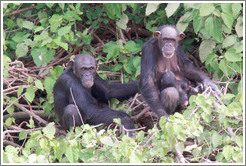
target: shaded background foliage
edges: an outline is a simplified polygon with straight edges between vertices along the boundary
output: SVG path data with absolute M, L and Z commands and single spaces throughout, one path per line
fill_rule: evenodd
M 243 122 L 243 28 L 243 5 L 239 3 L 208 3 L 204 4 L 194 3 L 154 3 L 150 4 L 138 3 L 110 3 L 106 4 L 66 3 L 3 3 L 3 71 L 4 81 L 3 88 L 4 106 L 3 110 L 4 120 L 4 162 L 11 162 L 164 162 L 242 162 L 243 156 L 243 132 L 242 128 Z M 159 124 L 160 128 L 155 127 L 151 130 L 138 132 L 136 138 L 131 138 L 122 135 L 115 140 L 115 130 L 102 130 L 98 133 L 93 126 L 86 125 L 57 139 L 59 122 L 54 128 L 54 123 L 47 123 L 54 120 L 53 101 L 52 89 L 56 79 L 62 72 L 70 58 L 79 53 L 88 53 L 99 59 L 98 64 L 98 72 L 102 78 L 120 82 L 126 82 L 139 79 L 140 72 L 141 50 L 143 43 L 152 37 L 152 32 L 164 24 L 175 24 L 180 31 L 185 33 L 186 37 L 182 43 L 184 50 L 195 65 L 205 72 L 220 86 L 224 96 L 219 98 L 208 91 L 202 95 L 192 96 L 190 100 L 190 105 L 184 114 L 176 114 L 167 122 L 161 120 Z M 110 102 L 111 107 L 117 109 L 127 109 L 129 113 L 134 113 L 133 105 L 135 101 L 131 101 L 131 106 L 127 105 L 127 101 L 121 103 L 113 98 Z M 192 142 L 192 146 L 186 143 Z M 36 144 L 37 140 L 41 144 Z M 60 121 L 56 118 L 56 122 Z

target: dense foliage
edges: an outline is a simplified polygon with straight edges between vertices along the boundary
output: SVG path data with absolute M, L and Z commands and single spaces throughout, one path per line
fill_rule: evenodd
M 146 4 L 130 3 L 132 4 L 116 3 L 103 4 L 69 3 L 3 3 L 3 69 L 4 83 L 3 98 L 4 106 L 3 110 L 4 122 L 3 141 L 3 162 L 71 162 L 115 162 L 148 163 L 171 162 L 219 162 L 242 163 L 244 154 L 243 139 L 243 19 L 243 6 L 239 3 L 213 3 L 197 4 L 187 3 L 181 4 L 177 3 L 159 4 L 161 3 Z M 219 86 L 224 95 L 220 98 L 208 88 L 204 93 L 190 98 L 188 109 L 181 114 L 177 113 L 169 118 L 168 123 L 163 117 L 154 128 L 147 131 L 139 130 L 133 138 L 118 133 L 118 128 L 106 128 L 86 125 L 76 128 L 74 132 L 70 132 L 62 135 L 58 124 L 50 121 L 60 122 L 54 116 L 52 90 L 56 79 L 62 72 L 64 68 L 63 63 L 67 63 L 70 58 L 79 53 L 88 53 L 98 58 L 98 72 L 102 78 L 124 82 L 139 79 L 142 44 L 152 37 L 152 33 L 162 24 L 175 24 L 180 31 L 186 33 L 186 38 L 183 42 L 183 47 L 189 58 L 202 70 L 208 73 Z M 110 103 L 111 107 L 133 111 L 125 102 L 121 103 L 113 99 Z M 28 115 L 26 119 L 20 118 L 20 112 Z

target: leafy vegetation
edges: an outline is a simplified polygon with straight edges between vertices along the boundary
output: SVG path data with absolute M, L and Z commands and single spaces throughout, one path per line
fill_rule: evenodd
M 239 3 L 151 3 L 147 4 L 129 3 L 89 4 L 72 3 L 3 3 L 3 10 L 3 90 L 3 140 L 4 146 L 3 148 L 3 163 L 45 163 L 52 162 L 69 163 L 82 162 L 89 163 L 93 162 L 100 163 L 144 163 L 210 162 L 243 163 L 243 110 L 244 106 L 243 101 L 243 5 Z M 126 82 L 139 79 L 140 72 L 141 50 L 143 43 L 152 37 L 152 33 L 162 24 L 175 24 L 180 31 L 185 32 L 186 37 L 182 44 L 185 51 L 194 64 L 208 74 L 220 87 L 224 95 L 220 98 L 209 89 L 202 94 L 191 96 L 189 101 L 190 105 L 182 114 L 178 113 L 170 117 L 168 122 L 163 118 L 149 130 L 140 128 L 132 138 L 118 132 L 120 121 L 116 120 L 116 128 L 109 127 L 84 125 L 66 133 L 59 129 L 59 119 L 54 116 L 53 99 L 52 89 L 56 79 L 64 70 L 64 64 L 77 53 L 88 53 L 98 58 L 98 72 L 102 78 L 114 81 Z M 137 96 L 139 103 L 135 100 L 120 102 L 114 99 L 110 100 L 110 106 L 115 109 L 127 110 L 132 115 L 141 105 L 141 97 Z M 135 127 L 141 127 L 138 122 Z

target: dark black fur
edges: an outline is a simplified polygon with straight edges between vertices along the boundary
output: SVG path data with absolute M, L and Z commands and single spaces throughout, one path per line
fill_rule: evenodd
M 95 75 L 94 84 L 91 88 L 84 88 L 81 83 L 80 79 L 76 77 L 71 66 L 69 66 L 61 75 L 57 80 L 54 86 L 53 93 L 54 91 L 54 99 L 55 111 L 59 116 L 62 124 L 66 129 L 70 126 L 79 126 L 83 124 L 74 103 L 70 90 L 71 89 L 73 95 L 78 108 L 82 116 L 83 122 L 87 124 L 96 125 L 101 123 L 106 124 L 112 123 L 114 118 L 120 118 L 123 125 L 126 129 L 135 129 L 134 124 L 130 118 L 125 112 L 121 111 L 112 110 L 105 104 L 100 103 L 99 101 L 106 102 L 108 99 L 115 98 L 122 100 L 126 99 L 134 95 L 138 92 L 138 82 L 127 83 L 123 84 L 117 83 L 110 83 L 100 78 L 98 74 Z
M 141 74 L 140 85 L 139 89 L 145 100 L 151 108 L 159 117 L 164 116 L 168 117 L 167 111 L 161 101 L 160 95 L 162 85 L 161 84 L 162 74 L 164 73 L 159 73 L 157 67 L 157 61 L 158 57 L 162 56 L 161 50 L 158 45 L 158 38 L 153 38 L 148 41 L 144 43 L 142 50 L 141 69 Z M 178 64 L 179 69 L 180 69 L 178 74 L 182 76 L 184 80 L 196 83 L 200 82 L 206 85 L 211 85 L 216 90 L 217 86 L 213 84 L 210 80 L 205 74 L 194 67 L 193 62 L 188 59 L 180 45 L 177 46 L 176 52 Z M 163 26 L 163 27 L 159 29 L 161 31 L 162 28 L 167 26 Z M 174 26 L 171 27 L 175 28 Z M 168 102 L 170 101 L 165 101 Z

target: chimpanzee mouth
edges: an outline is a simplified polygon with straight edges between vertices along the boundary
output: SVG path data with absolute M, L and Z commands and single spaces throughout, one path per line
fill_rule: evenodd
M 165 54 L 163 51 L 163 56 L 166 58 L 172 58 L 174 54 L 174 52 L 173 52 L 170 54 Z

